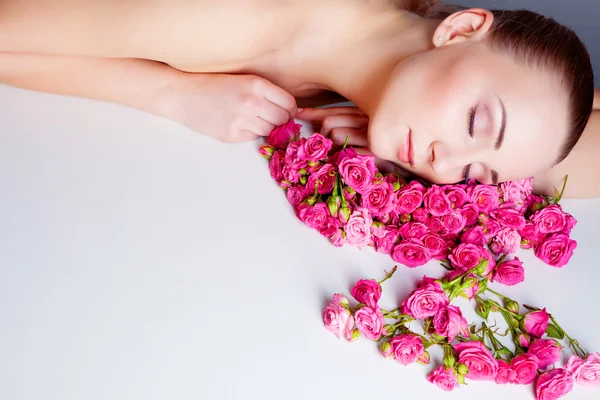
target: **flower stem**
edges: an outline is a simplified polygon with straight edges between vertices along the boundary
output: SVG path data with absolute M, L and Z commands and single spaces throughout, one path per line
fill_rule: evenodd
M 392 277 L 396 271 L 397 270 L 397 266 L 394 266 L 392 270 L 388 273 L 387 273 L 385 278 L 377 283 L 380 285 L 391 278 L 393 278 Z M 395 309 L 398 310 L 399 308 Z
M 552 315 L 550 315 L 550 319 L 555 326 L 562 332 L 567 339 L 569 343 L 569 346 L 573 351 L 576 355 L 583 359 L 587 357 L 587 352 L 584 351 L 580 346 L 577 340 L 576 340 L 569 336 L 565 330 L 560 326 Z
M 488 291 L 492 293 L 497 296 L 506 301 L 507 300 L 511 300 L 511 299 L 491 289 L 487 287 L 486 286 L 486 291 Z

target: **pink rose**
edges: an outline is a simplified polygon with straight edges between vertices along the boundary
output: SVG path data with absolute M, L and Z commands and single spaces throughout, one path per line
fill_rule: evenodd
M 526 221 L 525 226 L 518 231 L 522 238 L 521 243 L 521 248 L 528 249 L 533 247 L 539 244 L 546 238 L 547 234 L 542 234 L 538 231 L 536 226 L 530 221 Z
M 447 233 L 446 228 L 443 222 L 442 217 L 433 217 L 433 216 L 428 219 L 426 224 L 430 231 L 444 235 Z
M 482 225 L 484 229 L 484 237 L 486 241 L 487 242 L 491 241 L 497 234 L 500 231 L 501 227 L 499 223 L 493 219 L 488 217 L 488 218 L 483 219 L 482 224 Z M 480 215 L 480 220 L 482 220 L 482 218 Z
M 327 157 L 329 151 L 331 150 L 333 142 L 329 139 L 317 133 L 318 134 L 314 134 L 307 139 L 303 146 L 301 146 L 298 152 L 299 158 L 303 160 L 316 162 Z
M 428 231 L 427 226 L 421 223 L 417 222 L 409 222 L 402 225 L 399 231 L 400 235 L 405 239 L 412 239 L 410 238 L 421 239 Z
M 480 184 L 470 185 L 467 191 L 469 197 L 468 201 L 478 207 L 479 212 L 488 213 L 498 208 L 499 204 L 499 197 L 498 188 L 495 186 Z
M 298 218 L 308 226 L 312 228 L 317 230 L 321 230 L 328 222 L 330 215 L 329 211 L 326 204 L 321 202 L 322 203 L 317 203 L 313 206 L 305 204 L 301 204 L 298 208 Z
M 370 155 L 357 155 L 345 158 L 339 163 L 339 174 L 346 184 L 358 193 L 363 194 L 372 184 L 375 172 L 374 156 Z
M 301 175 L 300 174 L 300 170 L 301 169 L 296 166 L 292 165 L 284 165 L 282 171 L 283 179 L 291 183 L 298 183 L 300 180 Z
M 412 213 L 412 218 L 414 221 L 426 224 L 429 218 L 429 213 L 423 208 L 416 208 Z
M 453 211 L 441 217 L 440 217 L 443 225 L 445 229 L 445 232 L 453 234 L 458 233 L 465 227 L 465 221 L 463 215 L 458 211 Z
M 433 322 L 436 334 L 448 338 L 449 342 L 452 342 L 458 334 L 468 337 L 470 336 L 469 330 L 469 326 L 466 319 L 464 318 L 460 309 L 456 306 L 448 305 L 437 312 L 434 317 Z
M 467 193 L 463 188 L 458 185 L 448 185 L 444 187 L 444 192 L 450 202 L 453 209 L 457 209 L 463 206 L 467 200 Z
M 283 179 L 284 151 L 276 151 L 273 155 L 269 161 L 269 167 L 270 173 L 273 179 L 279 182 Z
M 445 391 L 451 391 L 459 386 L 456 376 L 452 368 L 447 368 L 443 366 L 440 366 L 427 376 L 427 380 L 432 383 L 436 384 L 439 388 Z
M 394 336 L 390 341 L 392 352 L 394 359 L 404 365 L 412 364 L 420 358 L 424 351 L 424 347 L 421 338 L 417 336 L 409 334 L 401 334 L 403 335 Z
M 527 349 L 529 347 L 530 343 L 530 339 L 529 335 L 522 333 L 517 336 L 517 340 L 519 344 L 523 347 Z
M 336 247 L 341 247 L 344 245 L 345 241 L 345 236 L 344 232 L 340 229 L 337 229 L 330 237 L 329 239 L 332 244 Z
M 476 267 L 480 263 L 482 254 L 483 248 L 472 244 L 461 243 L 453 250 L 451 255 L 448 257 L 451 262 L 453 267 L 459 270 L 464 272 L 469 271 Z
M 535 255 L 544 262 L 552 266 L 560 268 L 567 264 L 577 246 L 577 242 L 571 239 L 566 234 L 554 234 L 545 239 L 541 244 L 535 247 Z
M 470 204 L 465 204 L 460 210 L 464 218 L 465 222 L 465 227 L 469 227 L 473 225 L 477 222 L 479 215 L 479 211 L 476 205 Z
M 333 296 L 333 300 L 324 310 L 322 316 L 324 324 L 327 330 L 333 333 L 338 339 L 343 336 L 346 340 L 350 341 L 352 336 L 352 330 L 354 326 L 354 319 L 347 308 L 343 305 L 348 305 L 348 300 L 343 294 L 336 294 Z
M 478 341 L 476 342 L 469 342 L 459 343 L 453 347 L 458 355 L 458 362 L 464 364 L 469 368 L 469 373 L 465 375 L 468 378 L 474 380 L 494 380 L 498 371 L 498 363 L 491 353 L 483 343 Z
M 328 238 L 329 238 L 337 232 L 341 226 L 341 223 L 338 218 L 328 215 L 322 226 L 319 228 L 319 232 L 324 236 Z
M 283 125 L 275 128 L 266 139 L 266 142 L 270 145 L 278 149 L 283 149 L 289 142 L 300 134 L 301 125 L 296 123 L 292 120 Z
M 332 192 L 334 187 L 337 174 L 336 174 L 334 166 L 331 164 L 323 164 L 318 167 L 318 169 L 308 177 L 308 180 L 306 185 L 306 189 L 310 194 L 314 194 L 316 187 L 318 194 L 326 194 Z
M 369 210 L 372 216 L 382 216 L 392 211 L 395 207 L 395 194 L 393 185 L 387 182 L 383 182 L 379 184 L 373 185 L 365 191 L 362 197 L 362 206 Z
M 483 226 L 474 226 L 469 228 L 462 234 L 461 238 L 461 242 L 467 244 L 473 244 L 477 246 L 485 246 L 486 242 L 484 235 Z
M 306 161 L 302 160 L 298 157 L 298 152 L 300 148 L 306 140 L 305 138 L 301 138 L 296 141 L 291 142 L 285 150 L 285 165 L 296 170 L 306 167 L 308 164 Z
M 396 244 L 399 236 L 399 230 L 397 226 L 391 225 L 385 225 L 383 232 L 374 238 L 375 247 L 378 252 L 385 254 L 390 254 L 393 248 Z
M 425 247 L 426 247 L 432 258 L 440 260 L 446 258 L 448 254 L 448 246 L 446 241 L 440 236 L 434 233 L 429 232 L 423 235 L 421 239 Z
M 446 194 L 444 193 L 442 188 L 436 185 L 432 185 L 427 191 L 424 196 L 423 201 L 425 210 L 429 212 L 432 216 L 442 216 L 447 214 L 452 211 L 452 207 L 450 202 Z
M 589 354 L 585 360 L 583 360 L 577 356 L 571 356 L 567 363 L 566 368 L 572 375 L 575 382 L 583 386 L 600 388 L 600 353 L 592 353 L 594 354 Z
M 502 228 L 496 235 L 493 239 L 490 245 L 490 248 L 493 253 L 497 255 L 504 254 L 513 254 L 519 249 L 521 241 L 521 237 L 515 229 L 509 228 Z
M 374 280 L 370 280 L 360 279 L 354 286 L 351 291 L 352 296 L 360 303 L 368 304 L 373 300 L 376 304 L 381 297 L 382 289 L 378 282 Z
M 532 178 L 525 179 L 514 181 L 504 182 L 500 184 L 500 189 L 502 196 L 503 201 L 507 203 L 511 203 L 516 209 L 520 210 L 527 206 L 527 199 L 531 194 L 533 189 L 532 182 Z
M 415 209 L 421 205 L 425 191 L 425 187 L 420 183 L 416 181 L 411 181 L 406 185 L 401 188 L 396 194 L 397 198 L 396 205 L 396 212 L 399 214 L 409 214 L 416 210 Z
M 568 235 L 570 235 L 572 228 L 576 225 L 577 221 L 572 215 L 568 214 L 565 213 L 565 226 L 561 232 L 562 233 Z
M 292 206 L 297 207 L 306 197 L 306 193 L 303 187 L 291 186 L 287 191 L 286 195 L 289 202 Z
M 442 308 L 449 304 L 449 300 L 440 284 L 430 279 L 422 282 L 419 285 L 402 304 L 402 312 L 420 320 L 433 316 Z
M 501 359 L 498 359 L 498 370 L 495 379 L 495 383 L 499 384 L 503 384 L 514 383 L 516 378 L 516 373 L 507 362 Z
M 556 400 L 571 392 L 573 385 L 573 378 L 565 369 L 559 368 L 544 373 L 538 377 L 535 386 L 536 400 Z
M 539 368 L 544 369 L 559 361 L 561 352 L 561 347 L 553 340 L 537 339 L 531 343 L 528 352 L 534 355 L 538 358 L 539 362 Z
M 461 293 L 464 296 L 470 300 L 473 300 L 479 290 L 479 285 L 478 278 L 475 274 L 470 274 L 466 276 L 474 279 L 474 285 L 465 287 Z
M 393 260 L 410 268 L 424 265 L 431 260 L 431 255 L 421 240 L 415 239 L 403 240 L 393 248 L 391 255 Z
M 536 226 L 540 233 L 553 233 L 562 231 L 566 224 L 566 217 L 560 206 L 553 204 L 542 209 L 533 214 L 530 219 Z
M 544 307 L 542 310 L 529 312 L 524 316 L 523 321 L 523 325 L 525 329 L 531 336 L 535 338 L 539 338 L 543 336 L 546 331 L 549 320 L 549 315 Z
M 346 235 L 346 243 L 361 249 L 369 244 L 371 239 L 371 230 L 372 220 L 367 210 L 363 208 L 356 208 L 348 220 L 344 228 Z
M 384 324 L 384 319 L 381 310 L 378 308 L 373 308 L 369 306 L 366 306 L 359 309 L 354 316 L 356 325 L 359 332 L 365 337 L 370 340 L 378 340 L 382 333 Z
M 522 354 L 517 356 L 513 359 L 511 363 L 511 367 L 515 372 L 515 376 L 514 383 L 523 385 L 530 384 L 534 381 L 537 375 L 537 371 L 539 362 L 538 358 L 534 355 L 530 354 Z
M 516 257 L 513 260 L 505 261 L 499 264 L 496 268 L 493 275 L 491 282 L 497 282 L 509 286 L 513 286 L 524 281 L 524 270 L 522 262 Z
M 509 208 L 502 208 L 494 211 L 492 215 L 501 226 L 518 230 L 523 228 L 525 224 L 525 218 L 518 210 Z

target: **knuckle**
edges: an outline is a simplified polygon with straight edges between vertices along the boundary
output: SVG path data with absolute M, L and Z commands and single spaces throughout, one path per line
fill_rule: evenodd
M 250 109 L 253 109 L 257 107 L 259 101 L 257 97 L 253 94 L 249 93 L 247 93 L 241 96 L 241 103 L 242 107 Z

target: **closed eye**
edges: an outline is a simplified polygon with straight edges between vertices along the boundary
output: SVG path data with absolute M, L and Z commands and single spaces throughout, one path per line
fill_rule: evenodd
M 470 137 L 474 137 L 474 125 L 477 108 L 478 107 L 472 107 L 469 113 L 469 121 L 468 128 L 469 126 L 468 132 L 470 136 Z

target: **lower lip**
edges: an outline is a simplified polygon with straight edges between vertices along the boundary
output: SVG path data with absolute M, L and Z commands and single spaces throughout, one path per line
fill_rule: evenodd
M 404 138 L 403 142 L 399 148 L 398 151 L 398 158 L 400 162 L 407 164 L 411 164 L 410 154 L 411 146 L 411 137 L 410 139 L 411 133 L 410 129 Z

